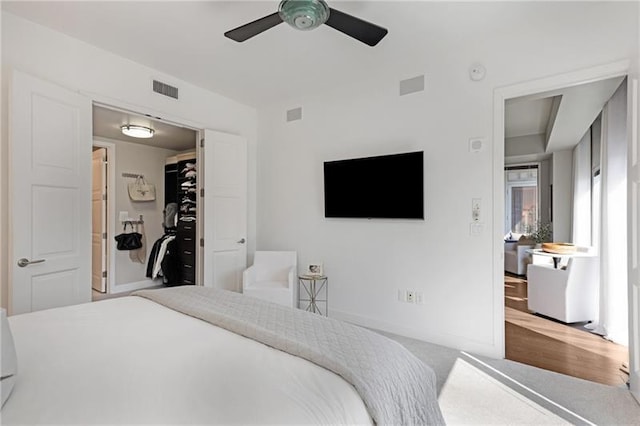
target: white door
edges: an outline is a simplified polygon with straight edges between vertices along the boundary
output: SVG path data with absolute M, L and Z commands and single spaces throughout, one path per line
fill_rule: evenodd
M 10 100 L 9 171 L 10 223 L 9 310 L 16 314 L 91 301 L 90 271 L 91 255 L 91 165 L 90 160 L 92 135 L 91 103 L 89 99 L 63 88 L 16 71 L 13 75 Z
M 638 84 L 638 79 L 629 78 L 628 85 L 629 127 L 628 150 L 628 185 L 629 189 L 628 200 L 628 223 L 629 235 L 628 242 L 629 268 L 628 272 L 629 288 L 629 326 L 630 389 L 635 398 L 640 402 L 640 145 L 638 126 L 640 119 L 640 102 Z
M 243 137 L 205 129 L 204 156 L 204 211 L 206 220 L 204 224 L 204 281 L 202 285 L 236 291 L 240 291 L 242 272 L 246 267 L 247 203 L 247 142 Z
M 106 237 L 107 233 L 106 226 L 106 205 L 107 201 L 106 190 L 106 170 L 107 152 L 105 148 L 98 148 L 92 152 L 92 263 L 92 288 L 102 293 L 106 292 L 106 280 L 107 262 Z

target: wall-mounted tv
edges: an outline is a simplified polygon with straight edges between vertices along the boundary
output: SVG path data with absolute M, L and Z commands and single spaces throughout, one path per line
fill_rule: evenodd
M 416 152 L 324 162 L 324 186 L 325 218 L 375 218 L 398 219 L 424 219 L 424 198 L 423 151 Z

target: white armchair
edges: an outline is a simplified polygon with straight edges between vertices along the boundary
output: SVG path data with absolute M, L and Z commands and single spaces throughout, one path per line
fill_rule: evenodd
M 552 266 L 532 264 L 528 265 L 528 309 L 537 313 L 568 323 L 588 321 L 595 319 L 598 305 L 599 270 L 598 257 L 573 257 L 569 258 L 566 269 L 560 268 L 556 269 Z
M 296 308 L 297 302 L 297 253 L 294 251 L 256 251 L 254 258 L 254 264 L 248 268 L 243 273 L 243 293 L 250 296 Z
M 518 275 L 525 275 L 527 270 L 527 266 L 531 261 L 531 255 L 526 252 L 534 247 L 534 244 L 531 244 L 529 240 L 522 240 L 520 241 L 505 241 L 504 258 L 504 267 L 505 271 Z

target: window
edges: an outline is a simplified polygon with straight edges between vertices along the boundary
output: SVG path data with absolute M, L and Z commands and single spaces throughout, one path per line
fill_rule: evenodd
M 510 233 L 524 234 L 534 228 L 539 219 L 538 165 L 528 165 L 526 166 L 514 166 L 505 168 L 505 195 L 506 207 L 505 234 Z

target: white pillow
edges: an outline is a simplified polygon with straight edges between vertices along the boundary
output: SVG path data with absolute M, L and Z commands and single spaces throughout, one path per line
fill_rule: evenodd
M 0 309 L 1 323 L 1 371 L 0 388 L 2 399 L 2 406 L 6 402 L 10 395 L 16 380 L 17 372 L 17 358 L 13 339 L 7 318 L 5 309 Z

